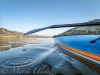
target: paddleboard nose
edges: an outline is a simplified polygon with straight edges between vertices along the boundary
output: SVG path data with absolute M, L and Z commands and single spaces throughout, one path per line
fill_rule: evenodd
M 100 22 L 91 22 L 93 23 L 89 22 L 84 22 L 86 23 L 82 23 L 70 24 L 66 24 L 54 25 L 47 27 L 40 28 L 32 30 L 24 34 L 25 35 L 31 34 L 42 30 L 48 29 L 55 28 L 68 27 L 72 27 L 85 26 L 95 26 L 93 25 L 97 26 L 95 25 L 100 25 Z

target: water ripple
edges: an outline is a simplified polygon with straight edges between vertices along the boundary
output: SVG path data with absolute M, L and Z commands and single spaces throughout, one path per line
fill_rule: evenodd
M 16 58 L 12 58 L 4 60 L 5 61 L 0 62 L 0 66 L 3 67 L 10 68 L 21 67 L 30 65 L 36 62 L 36 59 L 31 57 L 14 57 Z

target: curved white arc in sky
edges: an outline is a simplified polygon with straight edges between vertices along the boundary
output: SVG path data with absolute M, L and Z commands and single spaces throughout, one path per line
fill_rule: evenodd
M 26 35 L 40 31 L 47 29 L 54 28 L 69 27 L 73 27 L 82 26 L 89 26 L 100 25 L 100 22 L 84 22 L 86 23 L 82 23 L 70 24 L 66 24 L 58 25 L 54 25 L 47 27 L 42 28 L 34 29 L 24 34 L 25 35 Z

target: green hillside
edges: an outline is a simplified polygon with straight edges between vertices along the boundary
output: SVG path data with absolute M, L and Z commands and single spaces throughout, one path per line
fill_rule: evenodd
M 58 36 L 63 36 L 76 35 L 100 35 L 100 26 L 94 26 L 96 25 L 92 26 L 88 26 L 76 27 L 66 31 L 58 35 L 55 35 Z M 96 20 L 88 21 L 89 22 L 100 22 L 100 19 L 94 19 Z M 54 36 L 54 37 L 55 37 L 55 36 Z

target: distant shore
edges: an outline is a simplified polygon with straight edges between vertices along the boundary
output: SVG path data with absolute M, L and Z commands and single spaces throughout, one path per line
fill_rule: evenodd
M 0 35 L 0 38 L 52 38 L 52 36 L 36 36 L 32 35 L 24 36 L 12 36 Z

